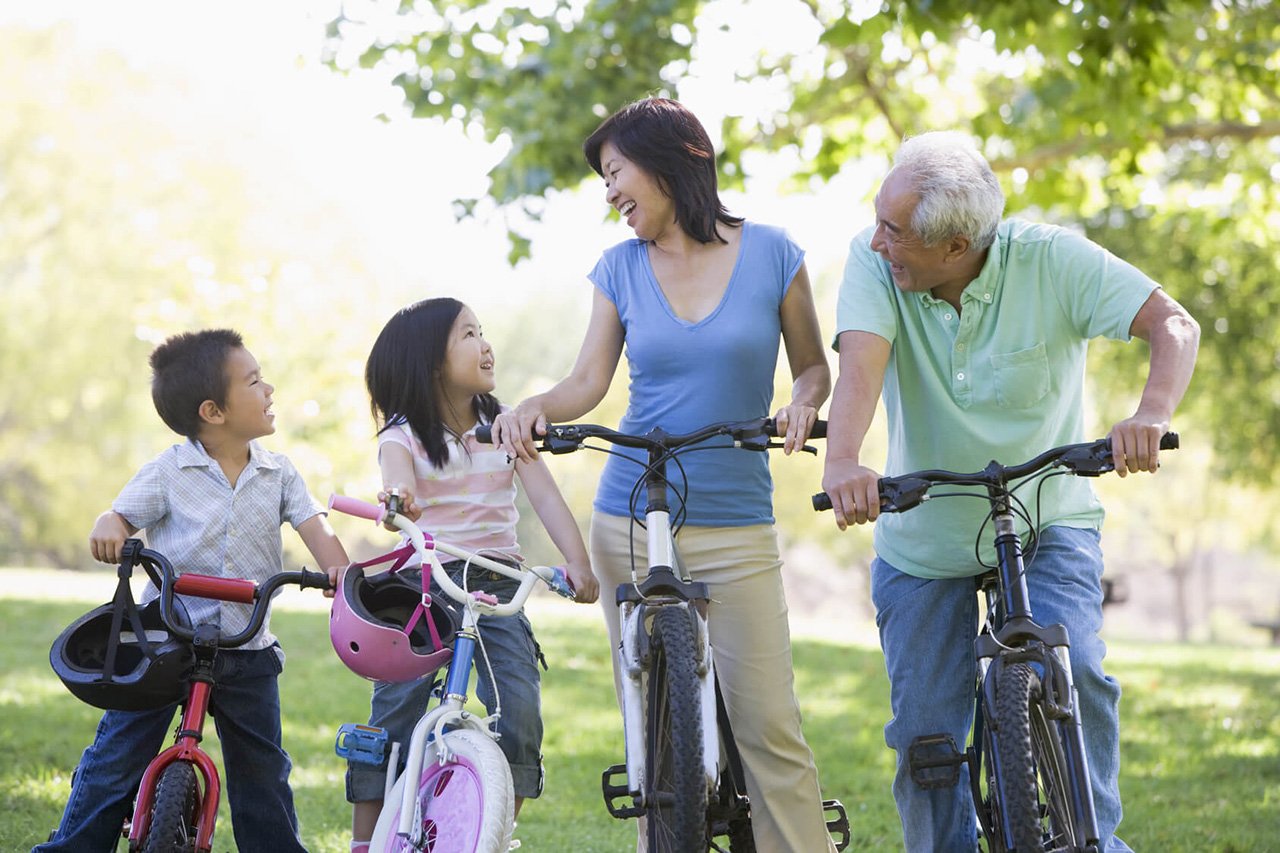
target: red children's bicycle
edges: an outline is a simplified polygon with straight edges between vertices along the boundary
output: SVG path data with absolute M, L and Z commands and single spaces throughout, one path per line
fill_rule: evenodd
M 81 700 L 107 710 L 149 710 L 180 702 L 183 708 L 174 743 L 151 760 L 140 782 L 131 819 L 125 826 L 130 851 L 148 853 L 211 851 L 222 785 L 215 763 L 200 745 L 211 698 L 216 688 L 213 668 L 220 650 L 245 645 L 261 628 L 275 591 L 286 585 L 320 589 L 331 588 L 327 574 L 305 570 L 279 573 L 260 584 L 252 580 L 187 573 L 177 575 L 167 558 L 133 538 L 124 543 L 115 600 L 90 612 L 67 628 L 52 645 L 51 664 L 65 685 Z M 248 624 L 238 633 L 224 636 L 216 624 L 191 625 L 176 594 L 254 605 Z M 141 566 L 161 592 L 158 598 L 140 608 L 133 600 L 128 581 L 135 566 Z

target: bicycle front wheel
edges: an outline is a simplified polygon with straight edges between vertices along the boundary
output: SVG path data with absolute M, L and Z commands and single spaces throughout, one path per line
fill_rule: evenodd
M 370 842 L 370 853 L 396 853 L 416 850 L 437 853 L 506 853 L 512 836 L 514 798 L 510 771 L 505 755 L 490 737 L 480 732 L 462 729 L 444 733 L 442 739 L 451 758 L 442 765 L 439 760 L 440 743 L 428 743 L 417 788 L 411 830 L 421 836 L 417 846 L 397 832 L 401 817 L 405 776 L 401 774 L 384 804 Z
M 1076 826 L 1069 787 L 1069 775 L 1062 742 L 1061 724 L 1049 715 L 1044 705 L 1040 678 L 1029 664 L 1019 663 L 1002 670 L 996 685 L 997 709 L 997 750 L 1000 760 L 1001 797 L 1013 837 L 1013 846 L 1018 852 L 1077 851 L 1084 842 L 1083 833 Z
M 158 781 L 147 833 L 140 846 L 141 853 L 194 853 L 201 799 L 194 767 L 185 761 L 175 761 L 163 770 Z
M 651 665 L 648 675 L 646 737 L 646 753 L 649 778 L 646 794 L 648 853 L 701 853 L 709 848 L 707 817 L 708 788 L 703 765 L 703 741 L 699 678 L 696 667 L 694 630 L 690 612 L 682 606 L 656 607 L 650 632 Z

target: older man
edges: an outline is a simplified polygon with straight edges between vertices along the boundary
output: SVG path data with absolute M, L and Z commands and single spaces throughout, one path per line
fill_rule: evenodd
M 823 488 L 831 495 L 837 526 L 875 521 L 879 513 L 877 472 L 863 463 L 861 448 L 881 394 L 885 402 L 889 433 L 888 474 L 924 469 L 980 470 L 992 459 L 1020 463 L 1055 445 L 1085 440 L 1082 392 L 1088 339 L 1140 337 L 1151 345 L 1148 375 L 1137 410 L 1110 430 L 1117 472 L 1156 471 L 1158 445 L 1192 376 L 1200 330 L 1188 313 L 1143 273 L 1065 228 L 1001 219 L 1005 199 L 993 171 L 966 136 L 942 131 L 911 138 L 901 146 L 875 200 L 876 224 L 854 238 L 838 303 L 836 341 L 840 370 L 832 401 Z M 907 758 L 913 739 L 942 733 L 963 745 L 972 719 L 972 645 L 977 617 L 973 576 L 984 572 L 973 546 L 987 507 L 977 500 L 949 500 L 878 518 L 871 590 L 892 690 L 886 741 L 899 755 L 894 791 L 908 851 L 975 850 L 976 822 L 966 773 L 954 787 L 924 790 L 912 780 Z M 1058 476 L 1047 481 L 1040 499 L 1039 541 L 1026 573 L 1038 621 L 1068 626 L 1103 851 L 1130 850 L 1114 834 L 1121 817 L 1118 777 L 1119 685 L 1102 672 L 1100 528 L 1103 511 L 1086 479 Z

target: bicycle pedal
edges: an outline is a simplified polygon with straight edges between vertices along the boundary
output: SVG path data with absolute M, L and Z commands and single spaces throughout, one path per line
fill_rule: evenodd
M 356 723 L 346 723 L 339 727 L 335 744 L 335 751 L 337 755 L 356 763 L 375 765 L 382 765 L 387 755 L 388 735 L 385 729 Z
M 960 766 L 966 762 L 966 756 L 958 751 L 954 738 L 945 733 L 916 737 L 909 746 L 908 761 L 912 780 L 922 789 L 934 789 L 954 786 L 959 782 Z
M 602 792 L 606 807 L 610 814 L 616 819 L 626 819 L 643 815 L 644 809 L 636 805 L 626 782 L 626 765 L 619 764 L 610 766 L 602 773 Z M 629 806 L 617 806 L 614 801 L 623 798 L 630 799 L 633 803 Z M 616 784 L 610 781 L 613 776 L 623 776 L 623 784 Z
M 851 837 L 851 833 L 846 810 L 844 806 L 839 800 L 833 799 L 823 800 L 823 808 L 824 816 L 830 813 L 831 817 L 826 817 L 826 828 L 836 845 L 837 850 L 842 851 L 848 847 Z

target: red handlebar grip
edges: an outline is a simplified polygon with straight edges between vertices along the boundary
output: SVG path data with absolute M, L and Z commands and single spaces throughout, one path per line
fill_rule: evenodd
M 257 587 L 256 581 L 240 578 L 225 578 L 199 574 L 183 574 L 175 580 L 174 589 L 177 593 L 225 601 L 254 604 Z
M 373 504 L 351 497 L 335 494 L 331 494 L 329 501 L 329 508 L 347 514 L 372 520 L 380 524 L 385 514 L 385 510 L 382 506 Z

